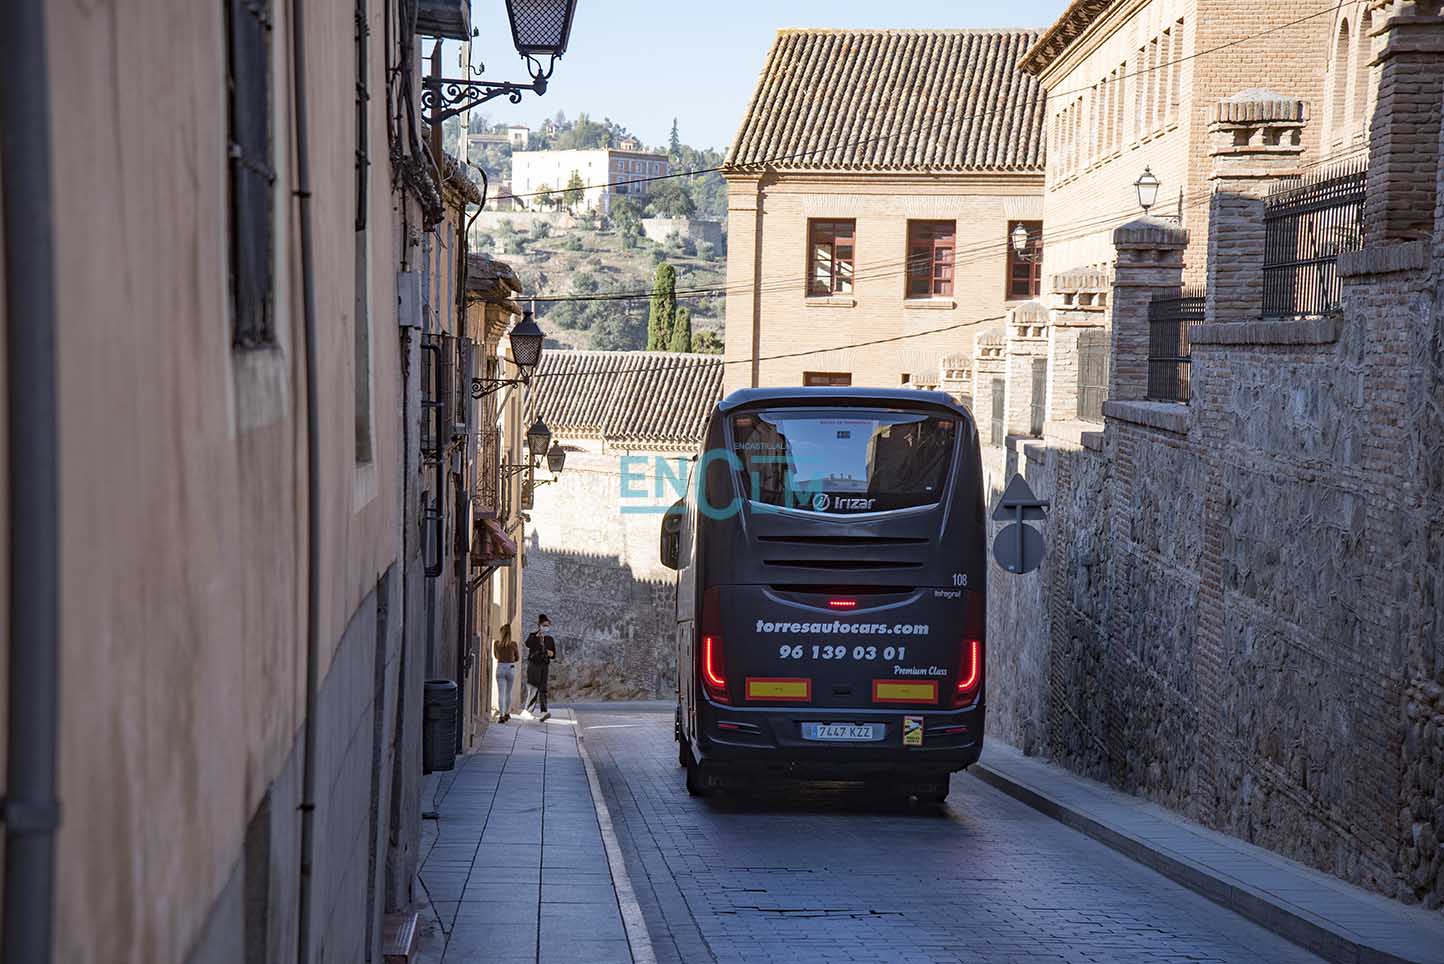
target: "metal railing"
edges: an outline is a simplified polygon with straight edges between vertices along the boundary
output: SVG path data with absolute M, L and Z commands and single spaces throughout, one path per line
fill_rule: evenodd
M 1046 358 L 1036 358 L 1032 360 L 1031 371 L 1030 412 L 1029 434 L 1034 437 L 1042 437 L 1046 413 L 1046 403 L 1048 363 Z
M 994 377 L 991 383 L 991 432 L 990 443 L 995 446 L 1002 446 L 1006 440 L 1005 423 L 1005 383 L 1003 377 Z
M 1202 291 L 1184 289 L 1176 296 L 1162 298 L 1155 296 L 1149 306 L 1149 343 L 1147 396 L 1150 400 L 1186 402 L 1190 399 L 1191 349 L 1190 328 L 1204 321 L 1204 296 Z
M 1319 315 L 1339 307 L 1342 288 L 1335 265 L 1339 254 L 1362 247 L 1362 223 L 1367 168 L 1361 167 L 1287 182 L 1264 199 L 1265 246 L 1263 272 L 1263 310 L 1265 317 L 1286 318 Z
M 1103 422 L 1103 403 L 1107 396 L 1109 352 L 1109 332 L 1101 327 L 1082 331 L 1078 339 L 1077 398 L 1077 416 L 1081 421 Z

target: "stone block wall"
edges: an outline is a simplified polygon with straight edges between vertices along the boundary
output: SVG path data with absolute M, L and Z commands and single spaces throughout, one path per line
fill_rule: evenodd
M 659 564 L 660 512 L 681 495 L 674 480 L 690 464 L 675 453 L 632 453 L 603 451 L 600 444 L 562 441 L 569 449 L 566 467 L 557 483 L 537 488 L 526 545 L 522 617 L 523 635 L 533 627 L 538 611 L 551 617 L 560 653 L 550 672 L 550 692 L 554 701 L 670 698 L 675 691 L 673 638 L 675 610 L 674 573 Z
M 1247 840 L 1407 902 L 1444 907 L 1444 617 L 1444 205 L 1436 193 L 1431 237 L 1370 236 L 1365 249 L 1338 257 L 1344 305 L 1321 317 L 1292 321 L 1258 318 L 1250 276 L 1210 274 L 1220 293 L 1192 335 L 1192 400 L 1185 405 L 1144 401 L 1138 360 L 1148 289 L 1178 282 L 1183 237 L 1141 223 L 1121 228 L 1112 305 L 1115 374 L 1103 432 L 989 446 L 983 458 L 994 500 L 1015 470 L 1053 505 L 1044 528 L 1048 549 L 1041 572 L 1021 577 L 992 573 L 989 613 L 990 734 Z M 1228 239 L 1212 238 L 1209 251 L 1227 250 Z M 1232 220 L 1220 217 L 1213 230 L 1228 232 Z

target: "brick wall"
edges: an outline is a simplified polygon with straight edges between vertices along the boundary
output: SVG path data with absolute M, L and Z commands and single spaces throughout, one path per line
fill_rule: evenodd
M 1133 183 L 1147 166 L 1162 182 L 1152 215 L 1176 216 L 1182 194 L 1183 222 L 1193 239 L 1185 254 L 1187 284 L 1201 283 L 1205 271 L 1209 188 L 1208 126 L 1210 109 L 1218 100 L 1246 88 L 1267 88 L 1302 100 L 1310 117 L 1320 109 L 1331 34 L 1339 18 L 1328 14 L 1285 28 L 1308 12 L 1295 5 L 1258 3 L 1251 0 L 1153 0 L 1144 4 L 1115 4 L 1078 42 L 1039 74 L 1049 93 L 1049 156 L 1044 204 L 1046 274 L 1112 263 L 1111 230 L 1140 213 Z M 1154 40 L 1161 42 L 1167 30 L 1170 55 L 1157 51 L 1156 62 L 1169 64 L 1174 48 L 1186 59 L 1177 64 L 1176 108 L 1163 110 L 1141 123 L 1137 120 L 1138 86 L 1153 81 L 1174 94 L 1171 67 L 1140 74 L 1139 50 L 1146 68 Z M 1117 140 L 1099 137 L 1098 131 L 1111 128 L 1116 109 L 1105 93 L 1109 79 L 1119 73 L 1132 75 L 1121 82 L 1123 115 Z M 1320 158 L 1320 125 L 1314 125 L 1301 146 L 1304 163 Z M 1257 38 L 1205 56 L 1203 52 L 1254 34 Z M 1083 123 L 1069 126 L 1070 115 L 1082 112 Z M 1179 19 L 1183 21 L 1180 43 L 1173 45 Z M 1149 93 L 1161 104 L 1165 96 Z
M 1005 296 L 1008 221 L 1039 217 L 1041 176 L 1027 174 L 911 177 L 900 175 L 836 176 L 788 174 L 764 179 L 759 193 L 757 178 L 730 178 L 728 286 L 733 293 L 727 298 L 726 355 L 729 361 L 725 391 L 749 385 L 800 385 L 805 371 L 848 372 L 854 385 L 898 387 L 904 374 L 922 373 L 934 379 L 940 357 L 970 350 L 977 332 L 1003 329 L 1002 318 L 1012 304 Z M 910 219 L 949 220 L 957 222 L 954 292 L 949 298 L 904 299 L 904 263 L 907 256 L 907 224 Z M 808 219 L 856 219 L 856 281 L 852 294 L 810 299 L 805 293 Z M 951 331 L 868 347 L 834 351 L 749 365 L 747 359 L 921 333 L 942 327 Z

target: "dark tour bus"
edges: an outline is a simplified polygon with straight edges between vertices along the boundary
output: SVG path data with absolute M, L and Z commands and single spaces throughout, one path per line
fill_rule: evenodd
M 947 798 L 949 774 L 975 763 L 982 748 L 985 712 L 985 511 L 977 429 L 969 412 L 943 393 L 857 388 L 740 389 L 721 401 L 710 417 L 684 498 L 667 510 L 660 535 L 662 562 L 678 572 L 675 634 L 678 672 L 677 740 L 689 791 L 697 795 L 760 773 L 809 779 L 863 781 L 931 803 Z

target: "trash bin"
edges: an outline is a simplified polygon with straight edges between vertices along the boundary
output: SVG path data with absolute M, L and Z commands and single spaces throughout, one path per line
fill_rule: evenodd
M 453 770 L 455 763 L 455 748 L 457 744 L 458 722 L 458 687 L 456 682 L 448 679 L 426 680 L 424 687 L 423 760 L 423 773 Z

